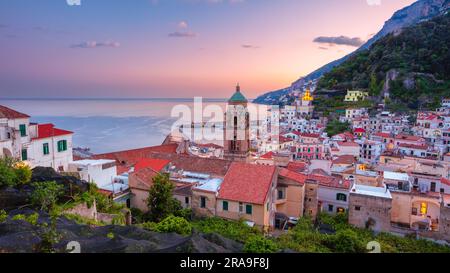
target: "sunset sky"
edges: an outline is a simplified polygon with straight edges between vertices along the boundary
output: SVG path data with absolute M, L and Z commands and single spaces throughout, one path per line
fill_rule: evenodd
M 43 98 L 116 97 L 169 97 L 176 98 L 198 96 L 213 98 L 228 97 L 233 91 L 235 84 L 239 81 L 246 96 L 253 99 L 262 93 L 285 87 L 298 78 L 331 61 L 350 53 L 379 30 L 395 11 L 415 1 L 411 0 L 81 0 L 81 6 L 69 6 L 65 0 L 0 0 L 0 97 L 18 98 L 23 97 Z

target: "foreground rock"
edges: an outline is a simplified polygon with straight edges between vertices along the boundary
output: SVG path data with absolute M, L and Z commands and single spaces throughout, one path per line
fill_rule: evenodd
M 62 253 L 71 251 L 67 249 L 70 242 L 75 242 L 79 243 L 81 253 L 229 253 L 242 252 L 242 245 L 236 242 L 227 239 L 215 234 L 203 234 L 194 232 L 193 235 L 186 237 L 172 233 L 157 233 L 149 231 L 133 226 L 110 226 L 96 227 L 78 224 L 61 216 L 56 223 L 56 230 L 60 237 L 59 241 L 53 245 L 55 252 Z M 0 224 L 0 253 L 24 253 L 43 252 L 43 247 L 49 235 L 49 228 L 44 225 L 50 226 L 51 222 L 49 216 L 41 211 L 38 223 L 34 225 L 22 220 L 11 220 L 12 216 L 18 214 L 30 215 L 35 211 L 27 210 L 16 210 L 10 212 L 10 217 L 4 222 Z

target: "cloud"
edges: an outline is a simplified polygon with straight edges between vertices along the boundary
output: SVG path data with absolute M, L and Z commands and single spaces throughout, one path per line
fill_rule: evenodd
M 313 42 L 318 43 L 327 44 L 331 46 L 336 45 L 345 45 L 349 46 L 358 47 L 365 43 L 364 42 L 361 38 L 356 37 L 352 38 L 346 36 L 330 37 L 322 36 L 314 39 Z
M 176 32 L 169 33 L 168 36 L 172 38 L 194 38 L 198 36 L 198 34 L 190 31 L 184 31 L 186 32 L 180 31 L 174 31 Z
M 330 48 L 319 46 L 318 48 L 322 50 L 327 50 Z
M 370 6 L 380 6 L 382 3 L 382 1 L 380 0 L 366 0 L 367 4 Z
M 98 48 L 104 47 L 105 48 L 116 48 L 120 47 L 120 43 L 116 42 L 109 41 L 103 42 L 91 41 L 87 41 L 81 43 L 72 45 L 71 48 L 81 48 L 85 49 Z
M 188 23 L 185 21 L 181 21 L 179 22 L 178 22 L 177 26 L 179 27 L 177 28 L 183 29 L 187 29 L 188 27 Z
M 247 49 L 258 49 L 261 47 L 257 46 L 250 44 L 242 44 L 241 47 Z

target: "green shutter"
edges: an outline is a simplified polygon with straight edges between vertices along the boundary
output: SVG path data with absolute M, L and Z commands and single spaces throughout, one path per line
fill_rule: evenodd
M 25 149 L 24 148 L 21 152 L 22 157 L 22 161 L 26 161 L 28 158 L 27 154 L 27 150 Z
M 48 143 L 44 143 L 43 146 L 43 153 L 44 155 L 48 155 L 49 153 L 49 144 Z
M 224 211 L 228 211 L 228 202 L 227 201 L 223 201 L 223 209 Z
M 247 214 L 251 215 L 252 213 L 252 205 L 246 205 L 246 214 Z
M 25 124 L 21 124 L 20 126 L 19 124 L 19 128 L 21 137 L 25 137 L 27 135 L 26 132 L 26 126 Z
M 61 152 L 62 150 L 62 143 L 63 142 L 59 141 L 58 140 L 57 145 L 58 152 Z
M 62 141 L 58 141 L 57 146 L 58 144 L 58 152 L 62 152 L 67 150 L 67 141 L 65 140 L 60 140 Z
M 67 151 L 67 141 L 65 140 L 63 140 L 63 151 Z

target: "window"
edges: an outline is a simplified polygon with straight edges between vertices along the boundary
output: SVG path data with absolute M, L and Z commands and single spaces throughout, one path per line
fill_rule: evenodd
M 229 206 L 227 205 L 229 205 L 227 201 L 223 201 L 222 206 L 223 204 L 223 211 L 228 211 L 229 207 L 228 209 Z
M 418 212 L 417 208 L 412 208 L 412 215 L 418 215 Z
M 279 200 L 284 199 L 284 195 L 283 190 L 278 190 L 278 198 Z
M 344 213 L 345 213 L 345 209 L 341 207 L 338 207 L 337 209 L 337 213 L 341 213 L 339 214 Z
M 247 204 L 246 207 L 246 214 L 251 215 L 252 213 L 252 205 Z
M 430 189 L 431 192 L 436 192 L 436 182 L 431 182 Z
M 355 206 L 355 210 L 358 211 L 362 210 L 361 209 L 361 207 L 359 206 Z
M 243 203 L 240 202 L 239 205 L 239 212 L 242 213 L 243 211 Z
M 421 215 L 426 215 L 428 210 L 428 206 L 427 203 L 423 202 L 422 202 L 420 207 L 420 211 Z
M 43 154 L 45 155 L 49 155 L 49 145 L 48 143 L 44 143 L 43 146 Z
M 57 144 L 58 148 L 58 152 L 62 152 L 67 150 L 67 141 L 65 140 L 60 140 L 62 141 L 58 141 Z
M 201 208 L 206 208 L 206 198 L 202 196 L 201 199 L 201 205 L 200 203 Z
M 19 128 L 21 137 L 23 137 L 27 136 L 26 131 L 26 126 L 25 124 L 21 124 L 20 126 L 19 124 Z
M 347 202 L 345 201 L 347 201 L 347 197 L 346 195 L 342 193 L 338 193 L 336 197 L 336 200 L 341 201 Z
M 328 210 L 329 212 L 333 212 L 334 208 L 334 206 L 332 205 L 328 205 Z
M 185 204 L 189 204 L 189 197 L 185 197 Z
M 28 159 L 27 150 L 28 149 L 24 149 L 21 151 L 21 155 L 22 161 L 26 161 Z

